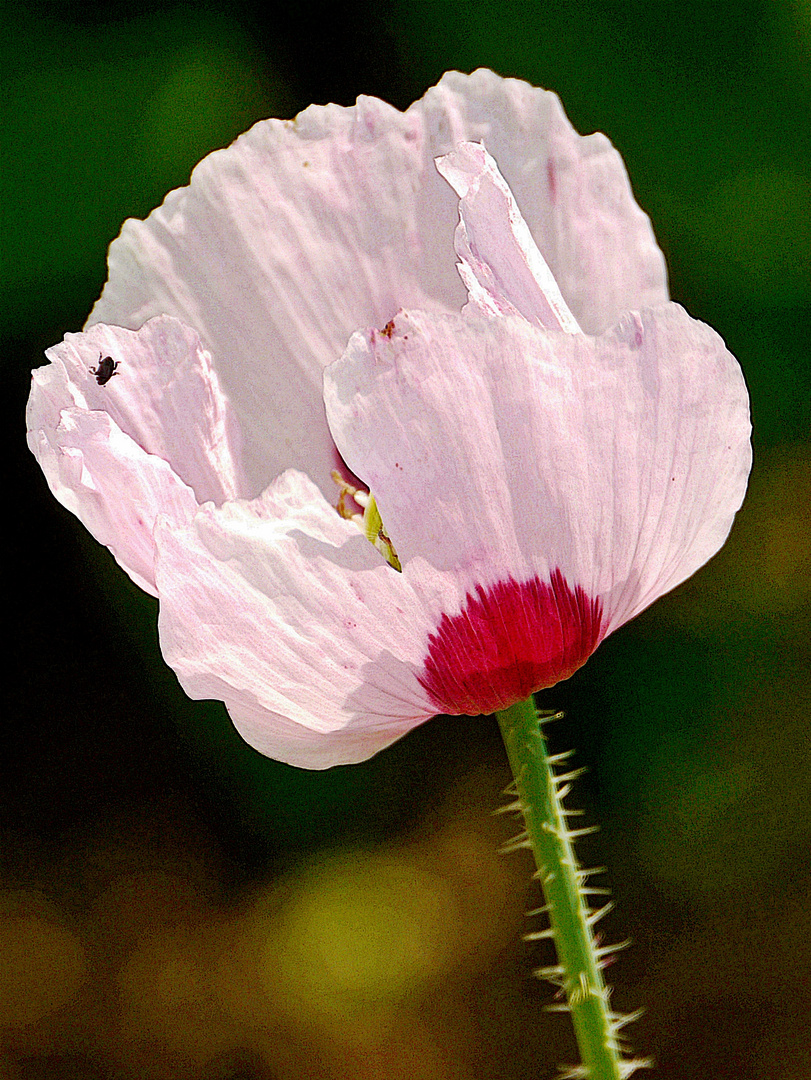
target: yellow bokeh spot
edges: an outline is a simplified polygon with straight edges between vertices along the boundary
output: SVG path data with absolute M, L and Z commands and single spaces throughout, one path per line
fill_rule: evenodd
M 57 922 L 25 910 L 24 906 L 18 906 L 14 912 L 0 916 L 0 1026 L 19 1027 L 33 1024 L 70 1003 L 77 993 L 85 977 L 86 969 L 84 948 L 76 935 Z
M 270 996 L 289 1000 L 293 1007 L 343 1011 L 354 1002 L 359 1005 L 396 1003 L 445 974 L 458 948 L 459 915 L 449 884 L 404 853 L 376 855 L 353 853 L 328 859 L 304 874 L 266 944 L 261 964 L 263 981 Z

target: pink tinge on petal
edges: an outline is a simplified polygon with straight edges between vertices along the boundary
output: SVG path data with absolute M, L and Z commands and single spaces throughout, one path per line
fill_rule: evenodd
M 456 616 L 443 615 L 436 632 L 430 635 L 424 674 L 419 680 L 440 712 L 447 714 L 488 714 L 502 710 L 536 692 L 571 676 L 588 658 L 604 636 L 601 600 L 589 597 L 579 585 L 572 590 L 559 570 L 554 570 L 548 583 L 536 577 L 520 584 L 511 578 L 489 587 L 476 586 L 475 595 L 468 593 L 462 611 Z
M 463 142 L 452 152 L 436 159 L 437 169 L 460 197 L 460 221 L 455 234 L 455 248 L 460 261 L 458 268 L 474 307 L 488 314 L 519 314 L 540 326 L 569 333 L 580 333 L 580 327 L 568 307 L 549 267 L 540 251 L 508 185 L 482 143 Z

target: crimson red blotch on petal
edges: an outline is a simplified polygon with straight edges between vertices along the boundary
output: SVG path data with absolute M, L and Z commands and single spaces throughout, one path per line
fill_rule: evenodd
M 502 710 L 538 691 L 571 676 L 589 657 L 603 637 L 601 600 L 589 597 L 580 585 L 572 590 L 559 570 L 554 570 L 548 583 L 536 577 L 520 584 L 511 578 L 489 587 L 477 586 L 474 594 L 468 593 L 462 611 L 454 617 L 443 615 L 436 632 L 430 635 L 424 674 L 419 680 L 441 713 L 449 714 L 485 715 Z

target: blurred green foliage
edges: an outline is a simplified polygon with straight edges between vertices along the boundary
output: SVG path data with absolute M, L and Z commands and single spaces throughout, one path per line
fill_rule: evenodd
M 6 24 L 0 60 L 6 86 L 4 105 L 3 242 L 1 329 L 18 335 L 26 324 L 36 323 L 44 310 L 79 319 L 90 281 L 98 293 L 103 283 L 105 250 L 127 216 L 145 217 L 172 188 L 187 183 L 192 167 L 209 152 L 229 143 L 258 118 L 285 109 L 284 93 L 238 23 L 213 11 L 178 9 L 82 27 L 31 14 L 22 5 Z

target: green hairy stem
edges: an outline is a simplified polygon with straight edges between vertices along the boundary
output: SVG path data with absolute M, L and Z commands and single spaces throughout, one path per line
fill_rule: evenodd
M 566 1003 L 558 1008 L 571 1013 L 582 1063 L 566 1070 L 563 1077 L 573 1080 L 623 1080 L 651 1062 L 625 1057 L 619 1034 L 621 1028 L 636 1017 L 617 1014 L 609 1008 L 609 991 L 601 973 L 607 956 L 623 946 L 598 947 L 591 928 L 612 906 L 609 900 L 593 911 L 588 904 L 591 897 L 605 896 L 609 890 L 587 886 L 587 878 L 598 871 L 580 870 L 574 854 L 573 839 L 593 829 L 570 829 L 565 820 L 575 812 L 565 810 L 562 804 L 576 772 L 556 775 L 553 768 L 570 755 L 566 754 L 549 757 L 532 697 L 497 714 L 514 778 L 517 800 L 509 809 L 522 812 L 527 829 L 508 846 L 508 850 L 523 847 L 532 849 L 547 906 L 540 910 L 549 915 L 550 929 L 526 936 L 529 940 L 547 938 L 554 941 L 559 963 L 536 972 L 565 993 Z

